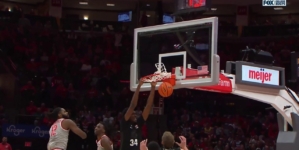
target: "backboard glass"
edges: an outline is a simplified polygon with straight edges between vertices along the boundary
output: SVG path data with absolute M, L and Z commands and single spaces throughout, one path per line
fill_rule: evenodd
M 168 72 L 176 75 L 176 84 L 173 89 L 184 88 L 198 86 L 216 85 L 219 80 L 219 58 L 217 54 L 218 24 L 218 17 L 210 17 L 212 18 L 207 18 L 168 24 L 140 28 L 134 29 L 134 48 L 133 63 L 131 64 L 130 87 L 132 91 L 136 90 L 140 78 L 152 74 L 157 71 L 155 64 L 161 65 L 163 64 Z M 150 83 L 144 83 L 140 90 L 143 91 L 148 91 L 151 87 Z M 158 86 L 162 83 L 158 83 L 156 89 Z

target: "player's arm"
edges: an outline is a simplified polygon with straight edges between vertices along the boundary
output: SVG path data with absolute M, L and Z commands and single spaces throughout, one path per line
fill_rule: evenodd
M 125 121 L 128 121 L 130 117 L 134 111 L 134 110 L 136 107 L 138 103 L 139 95 L 140 87 L 142 86 L 143 82 L 141 81 L 139 81 L 139 83 L 135 92 L 133 96 L 129 107 L 127 111 L 124 116 Z
M 103 137 L 101 140 L 101 144 L 104 149 L 107 150 L 113 150 L 111 146 L 111 142 L 109 138 L 107 137 Z
M 65 128 L 70 130 L 83 139 L 86 139 L 87 137 L 86 133 L 79 128 L 75 123 L 75 122 L 69 119 L 65 119 L 62 123 L 63 127 L 67 127 Z
M 142 113 L 142 116 L 145 121 L 146 121 L 149 115 L 152 108 L 155 95 L 155 88 L 157 83 L 156 82 L 152 82 L 151 85 L 151 89 L 150 94 L 147 100 L 147 103 Z

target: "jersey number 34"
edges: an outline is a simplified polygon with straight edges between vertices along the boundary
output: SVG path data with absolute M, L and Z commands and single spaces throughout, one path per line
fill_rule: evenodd
M 130 139 L 130 146 L 138 146 L 138 140 L 136 139 Z

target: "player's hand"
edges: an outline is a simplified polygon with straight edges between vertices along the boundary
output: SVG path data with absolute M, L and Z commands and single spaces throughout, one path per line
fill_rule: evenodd
M 147 139 L 142 141 L 140 143 L 140 150 L 147 150 Z
M 139 82 L 138 86 L 142 86 L 144 82 L 143 83 L 142 79 L 140 79 Z
M 187 139 L 183 136 L 179 136 L 180 142 L 181 143 L 176 142 L 177 145 L 182 149 L 187 149 L 186 140 Z
M 154 87 L 156 87 L 157 83 L 158 82 L 151 82 L 151 86 Z

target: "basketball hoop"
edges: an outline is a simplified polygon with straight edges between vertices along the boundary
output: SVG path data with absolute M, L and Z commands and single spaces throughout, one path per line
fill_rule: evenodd
M 154 82 L 160 82 L 168 79 L 172 79 L 173 77 L 174 83 L 173 81 L 169 84 L 175 84 L 175 75 L 170 74 L 172 73 L 167 72 L 167 71 L 163 63 L 162 62 L 160 66 L 159 63 L 156 63 L 155 66 L 157 69 L 157 70 L 154 74 L 148 75 L 144 77 L 141 78 L 141 81 L 149 83 Z

